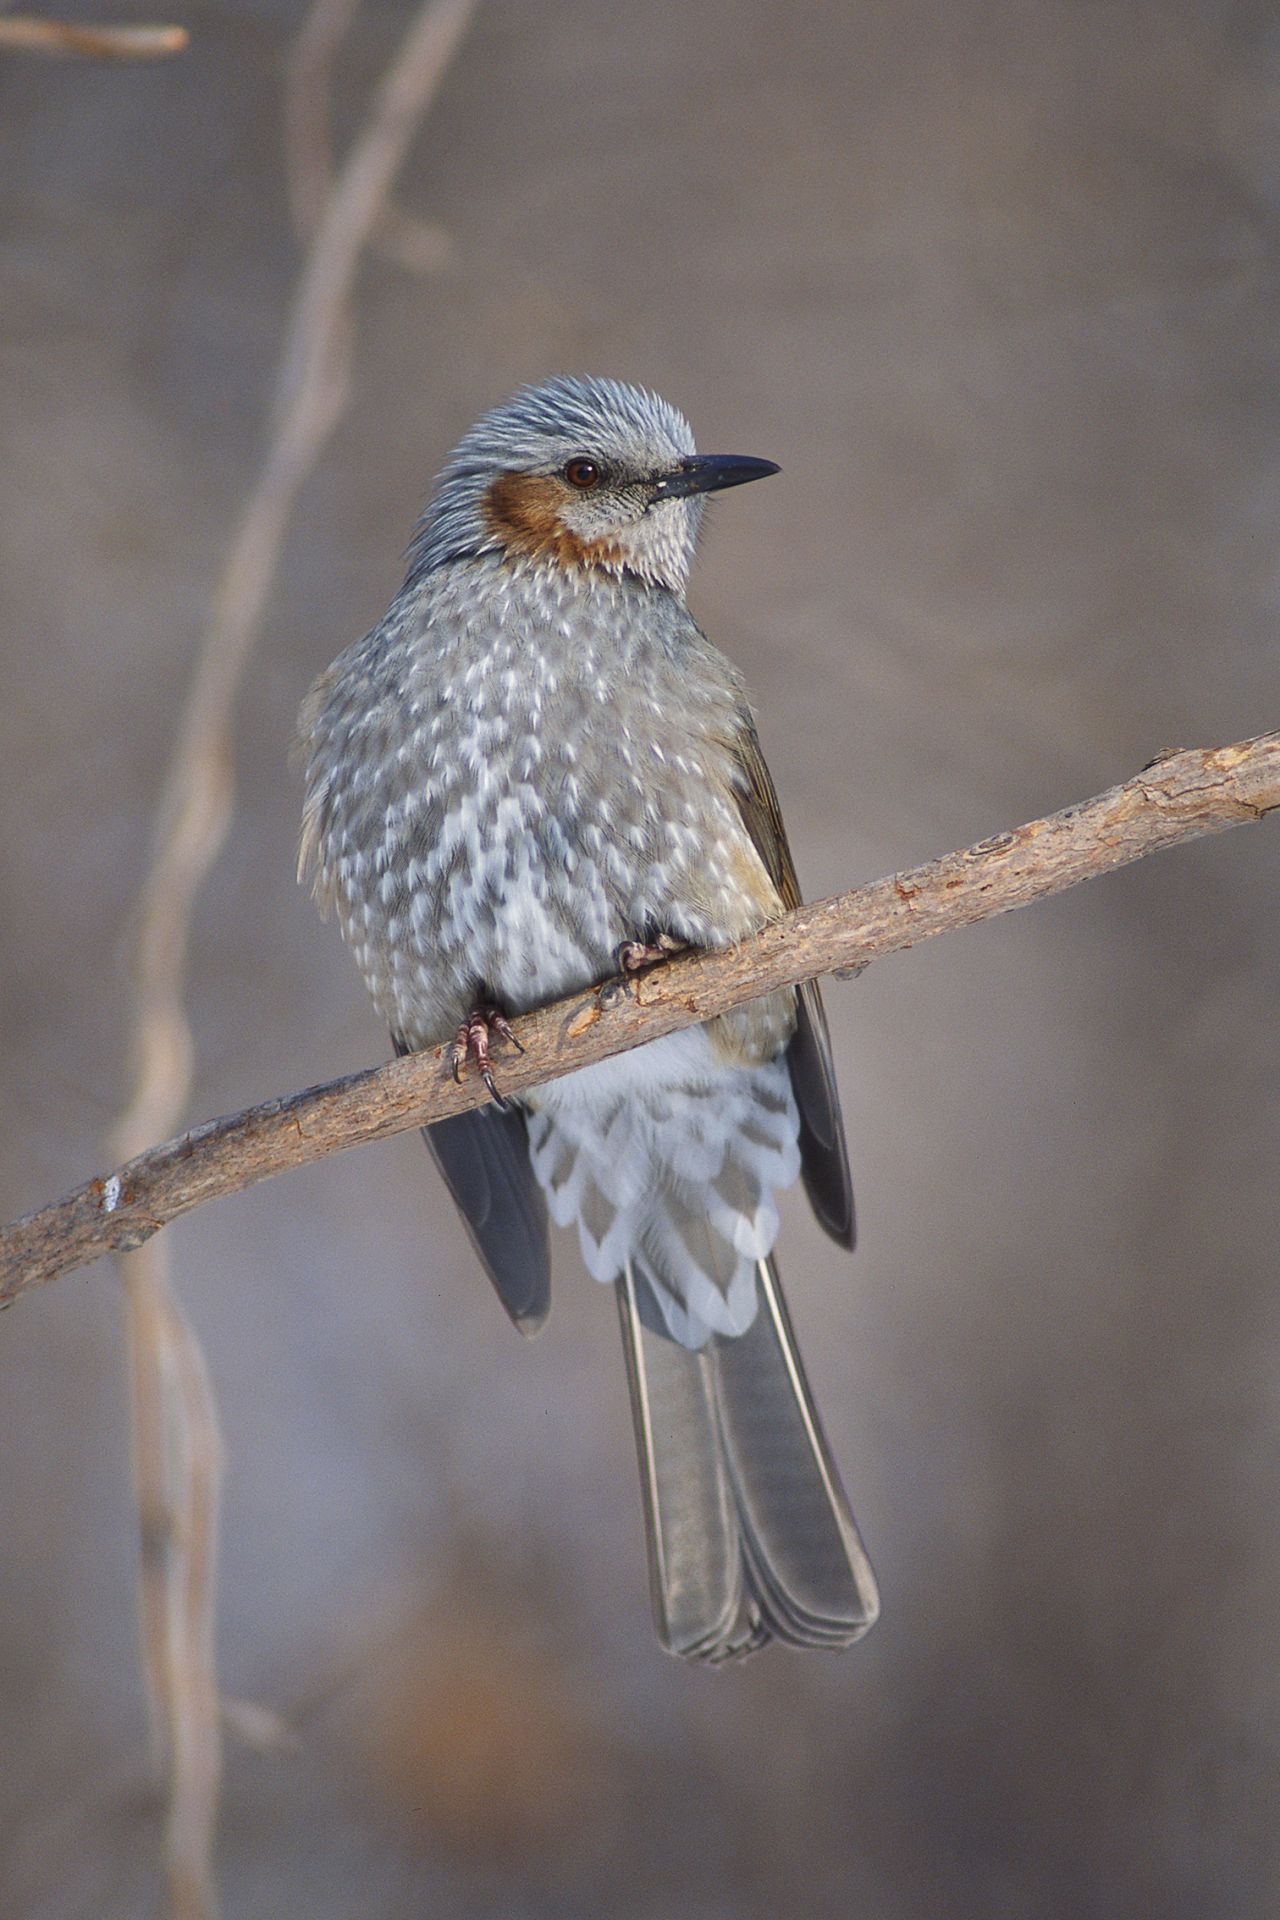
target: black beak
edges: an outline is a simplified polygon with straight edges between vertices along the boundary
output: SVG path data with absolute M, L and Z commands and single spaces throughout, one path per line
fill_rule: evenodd
M 665 475 L 656 482 L 655 493 L 658 500 L 675 498 L 725 489 L 767 477 L 780 471 L 776 464 L 767 460 L 731 455 L 694 455 L 683 459 L 675 470 Z

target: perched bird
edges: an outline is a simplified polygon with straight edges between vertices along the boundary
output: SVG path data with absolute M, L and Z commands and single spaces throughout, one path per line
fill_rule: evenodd
M 655 395 L 611 380 L 561 377 L 522 391 L 475 423 L 452 454 L 415 534 L 406 581 L 381 623 L 337 659 L 310 691 L 299 722 L 307 785 L 299 874 L 313 873 L 322 912 L 332 907 L 399 1052 L 455 1041 L 458 1070 L 473 1060 L 494 1093 L 493 1059 L 507 1043 L 506 1019 L 683 945 L 728 945 L 800 901 L 796 875 L 739 673 L 693 622 L 684 597 L 705 495 L 777 472 L 767 460 L 698 454 L 686 419 Z M 875 1585 L 805 1380 L 775 1267 L 776 1193 L 801 1176 L 820 1223 L 841 1245 L 853 1245 L 853 1210 L 841 1116 L 818 991 L 782 992 L 521 1095 L 433 1125 L 424 1134 L 508 1314 L 533 1333 L 549 1310 L 548 1216 L 577 1230 L 588 1271 L 616 1287 L 638 1443 L 655 1617 L 671 1652 L 713 1662 L 751 1651 L 772 1636 L 796 1646 L 844 1646 L 864 1633 L 879 1610 Z

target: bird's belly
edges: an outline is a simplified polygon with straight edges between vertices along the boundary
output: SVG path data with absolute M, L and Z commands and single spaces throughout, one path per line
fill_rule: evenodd
M 743 835 L 709 800 L 705 809 L 662 807 L 658 794 L 641 796 L 616 781 L 586 790 L 571 782 L 517 779 L 500 763 L 484 765 L 464 787 L 456 779 L 430 797 L 430 838 L 413 818 L 389 819 L 384 844 L 382 885 L 395 893 L 366 976 L 400 1032 L 418 1046 L 443 1038 L 479 999 L 491 999 L 509 1013 L 520 1013 L 586 987 L 612 972 L 620 943 L 667 932 L 701 946 L 735 938 L 766 916 L 758 884 L 744 885 L 737 869 L 760 866 Z
M 549 876 L 536 870 L 524 870 L 496 885 L 480 909 L 492 912 L 492 934 L 476 954 L 485 984 L 502 1007 L 514 1013 L 544 1004 L 590 985 L 611 970 L 612 956 L 622 938 L 621 920 L 587 888 L 573 898 L 560 876 Z
M 616 948 L 627 935 L 625 874 L 614 874 L 612 886 L 597 862 L 585 857 L 574 840 L 532 795 L 507 791 L 488 806 L 468 802 L 444 816 L 435 846 L 417 873 L 409 915 L 424 969 L 447 974 L 458 994 L 469 997 L 482 990 L 509 1012 L 520 1012 L 586 986 L 609 971 Z

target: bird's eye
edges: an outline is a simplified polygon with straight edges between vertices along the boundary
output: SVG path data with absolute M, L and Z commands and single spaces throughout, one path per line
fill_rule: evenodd
M 578 457 L 569 461 L 564 469 L 564 478 L 573 486 L 580 489 L 590 489 L 598 483 L 601 476 L 599 464 L 589 458 Z

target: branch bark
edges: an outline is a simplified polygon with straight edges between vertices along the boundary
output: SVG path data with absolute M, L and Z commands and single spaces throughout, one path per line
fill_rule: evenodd
M 735 947 L 678 956 L 631 981 L 608 981 L 513 1022 L 524 1054 L 504 1050 L 497 1069 L 502 1092 L 514 1094 L 726 1011 L 736 1004 L 803 980 L 850 968 L 1059 892 L 1167 847 L 1261 818 L 1280 807 L 1280 732 L 1221 748 L 1164 754 L 1132 779 L 1095 797 L 915 868 L 783 916 Z M 195 1207 L 326 1155 L 466 1111 L 488 1097 L 476 1078 L 455 1084 L 445 1046 L 217 1119 L 142 1154 L 0 1232 L 0 1305 L 107 1252 L 138 1247 L 161 1227 Z

